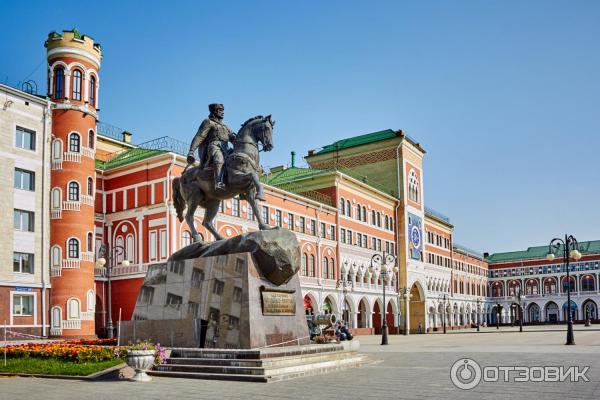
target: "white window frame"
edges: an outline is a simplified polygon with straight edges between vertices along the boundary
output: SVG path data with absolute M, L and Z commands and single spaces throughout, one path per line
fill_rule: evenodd
M 67 320 L 80 320 L 81 318 L 81 303 L 79 299 L 74 297 L 72 297 L 68 299 L 66 303 L 67 307 L 66 309 L 67 313 Z M 74 318 L 71 312 L 71 304 L 73 304 L 74 303 L 78 304 L 77 305 L 77 316 Z
M 160 232 L 159 236 L 160 240 L 160 259 L 166 259 L 168 255 L 167 256 L 168 248 L 168 244 L 167 233 L 166 229 L 161 229 Z
M 157 232 L 158 231 L 154 230 L 149 232 L 149 257 L 151 261 L 153 261 L 157 260 Z

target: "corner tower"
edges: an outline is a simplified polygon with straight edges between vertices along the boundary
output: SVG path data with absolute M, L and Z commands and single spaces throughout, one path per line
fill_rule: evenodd
M 94 243 L 94 202 L 96 182 L 95 171 L 96 125 L 97 120 L 99 72 L 102 54 L 100 45 L 91 38 L 74 29 L 60 33 L 51 32 L 46 41 L 48 68 L 48 95 L 53 100 L 51 158 L 51 248 L 50 252 L 52 285 L 50 317 L 51 325 L 50 336 L 71 337 L 95 337 L 95 319 L 94 262 L 95 258 Z

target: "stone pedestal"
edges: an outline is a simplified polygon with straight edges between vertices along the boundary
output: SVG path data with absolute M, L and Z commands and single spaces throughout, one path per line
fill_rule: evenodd
M 278 285 L 265 277 L 264 258 L 256 257 L 256 251 L 234 252 L 230 254 L 218 255 L 206 250 L 208 245 L 199 244 L 197 248 L 203 248 L 200 257 L 178 261 L 171 260 L 166 263 L 153 266 L 149 269 L 138 297 L 132 321 L 123 322 L 121 328 L 122 344 L 139 339 L 148 339 L 172 347 L 256 349 L 267 346 L 295 346 L 309 343 L 309 333 L 303 309 L 302 297 L 296 262 L 296 254 L 287 258 L 292 260 L 291 271 L 285 282 Z M 279 230 L 269 231 L 267 235 L 288 237 Z M 281 250 L 276 244 L 270 243 L 272 250 L 281 256 Z M 260 236 L 264 232 L 256 232 L 248 235 Z M 217 242 L 216 247 L 223 249 L 223 243 Z M 236 247 L 227 249 L 235 251 Z

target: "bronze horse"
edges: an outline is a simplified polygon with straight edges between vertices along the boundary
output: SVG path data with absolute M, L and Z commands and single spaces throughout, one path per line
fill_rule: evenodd
M 264 152 L 273 149 L 272 134 L 274 123 L 269 115 L 265 117 L 259 116 L 248 119 L 241 127 L 233 142 L 234 146 L 232 151 L 226 157 L 225 189 L 219 189 L 215 190 L 212 169 L 203 169 L 196 166 L 185 169 L 181 177 L 174 179 L 172 183 L 174 203 L 179 221 L 184 221 L 183 211 L 188 205 L 185 219 L 190 229 L 194 242 L 200 241 L 200 237 L 194 225 L 194 213 L 198 206 L 206 209 L 202 225 L 208 229 L 214 236 L 217 241 L 223 239 L 216 229 L 213 223 L 222 200 L 233 198 L 237 195 L 248 202 L 258 222 L 259 229 L 263 230 L 271 228 L 263 221 L 259 207 L 258 200 L 264 200 L 264 194 L 259 179 L 261 172 L 258 143 L 262 144 Z

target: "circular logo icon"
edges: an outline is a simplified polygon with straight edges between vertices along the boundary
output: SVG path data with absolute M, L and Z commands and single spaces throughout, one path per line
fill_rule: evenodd
M 411 232 L 411 240 L 414 247 L 418 249 L 420 246 L 421 236 L 419 228 L 417 226 L 413 226 Z
M 480 365 L 472 359 L 464 358 L 456 361 L 452 366 L 450 373 L 450 377 L 453 384 L 458 388 L 464 390 L 469 390 L 475 388 L 480 383 L 482 376 L 482 371 Z

